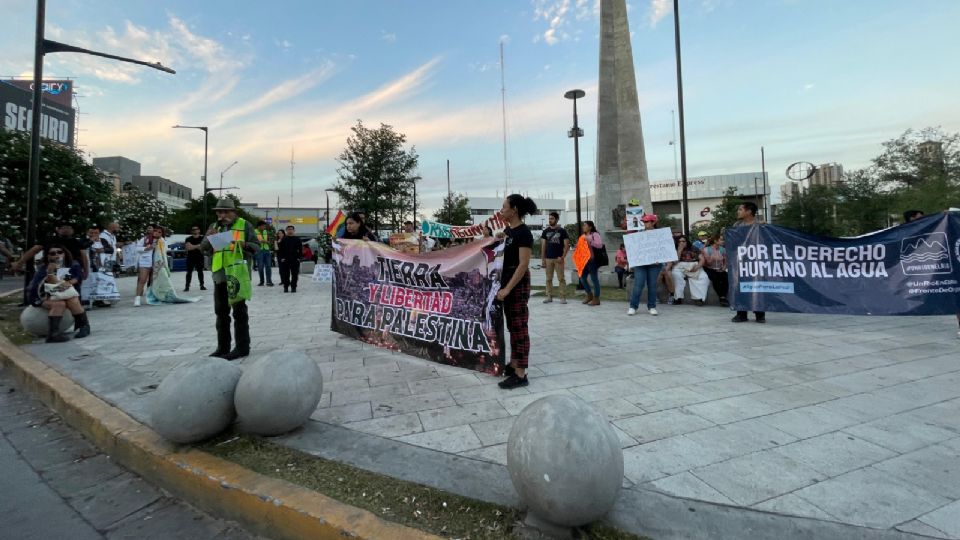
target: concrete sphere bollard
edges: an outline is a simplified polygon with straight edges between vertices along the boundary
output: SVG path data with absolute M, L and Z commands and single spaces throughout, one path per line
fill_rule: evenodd
M 214 436 L 228 427 L 235 417 L 234 392 L 242 373 L 239 367 L 225 360 L 214 358 L 204 359 L 195 363 L 175 369 L 162 381 L 154 395 L 151 404 L 151 424 L 158 433 L 170 441 L 178 443 L 193 443 Z
M 602 518 L 613 506 L 621 489 L 624 471 L 623 454 L 618 437 L 606 417 L 581 399 L 563 395 L 554 395 L 540 399 L 529 405 L 520 413 L 509 434 L 507 452 L 507 467 L 513 484 L 523 501 L 537 520 L 565 527 L 582 526 Z
M 265 356 L 252 365 L 245 367 L 235 393 L 235 405 L 238 417 L 238 426 L 240 430 L 250 433 L 267 436 L 277 435 L 288 432 L 304 424 L 315 410 L 321 398 L 323 378 L 320 370 L 314 361 L 301 351 L 276 351 Z
M 37 337 L 47 337 L 49 327 L 48 318 L 48 310 L 42 307 L 28 306 L 22 312 L 20 316 L 20 322 L 23 329 L 28 333 Z M 73 315 L 67 310 L 65 310 L 59 327 L 62 333 L 70 330 L 74 323 Z

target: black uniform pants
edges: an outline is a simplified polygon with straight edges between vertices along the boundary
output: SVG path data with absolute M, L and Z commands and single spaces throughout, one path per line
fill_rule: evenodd
M 299 260 L 285 260 L 279 262 L 279 268 L 282 285 L 286 288 L 289 287 L 296 289 L 300 270 L 300 264 Z
M 245 300 L 231 306 L 229 303 L 227 287 L 227 283 L 214 283 L 214 294 L 218 347 L 218 351 L 225 352 L 230 351 L 231 341 L 231 309 L 232 309 L 236 348 L 237 350 L 249 352 L 250 348 L 250 339 L 248 309 Z
M 186 266 L 186 288 L 190 288 L 193 272 L 196 271 L 198 276 L 198 280 L 201 287 L 204 287 L 204 261 L 202 257 L 194 259 L 188 256 Z

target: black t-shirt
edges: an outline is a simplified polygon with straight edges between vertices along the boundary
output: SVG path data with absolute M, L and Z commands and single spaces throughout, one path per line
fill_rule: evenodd
M 562 227 L 558 227 L 554 228 L 545 228 L 542 233 L 541 238 L 546 241 L 546 251 L 543 258 L 550 259 L 559 259 L 563 254 L 564 241 L 568 240 L 569 236 L 566 230 Z
M 54 236 L 48 239 L 43 245 L 44 252 L 49 249 L 49 247 L 56 244 L 63 245 L 70 253 L 74 261 L 82 264 L 81 252 L 82 252 L 89 248 L 90 243 L 87 239 L 69 238 Z
M 290 263 L 299 261 L 303 254 L 302 243 L 300 237 L 288 235 L 281 240 L 278 245 L 277 256 L 278 260 L 282 260 Z
M 196 250 L 187 250 L 187 259 L 193 261 L 203 261 L 203 253 L 198 249 Z M 189 236 L 183 241 L 187 245 L 194 245 L 198 246 L 203 243 L 204 237 L 202 236 Z
M 506 227 L 505 231 L 503 265 L 503 271 L 501 277 L 501 284 L 505 284 L 509 282 L 520 263 L 520 248 L 533 248 L 533 237 L 529 228 L 525 224 L 521 224 L 515 228 Z

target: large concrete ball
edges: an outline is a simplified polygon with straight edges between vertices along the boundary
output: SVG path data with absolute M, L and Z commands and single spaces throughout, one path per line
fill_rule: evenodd
M 227 428 L 235 417 L 234 392 L 242 373 L 239 367 L 219 358 L 205 358 L 192 364 L 176 368 L 160 384 L 151 401 L 151 424 L 158 433 L 169 440 L 178 443 L 193 443 L 212 437 Z
M 48 318 L 48 310 L 42 307 L 28 306 L 22 312 L 20 316 L 20 322 L 23 329 L 28 333 L 37 337 L 47 337 L 49 327 Z M 72 314 L 67 310 L 65 310 L 59 327 L 61 332 L 67 332 L 74 325 L 74 319 Z
M 302 351 L 276 351 L 263 357 L 253 364 L 245 367 L 235 393 L 235 405 L 238 417 L 238 428 L 245 432 L 267 436 L 277 435 L 288 432 L 304 424 L 315 410 L 321 398 L 323 381 L 322 374 L 317 364 Z
M 522 500 L 535 516 L 550 523 L 566 527 L 582 526 L 602 518 L 613 506 L 621 489 L 624 470 L 623 454 L 618 437 L 606 417 L 581 399 L 563 395 L 553 395 L 538 400 L 528 406 L 520 413 L 509 434 L 507 453 L 507 467 L 512 481 Z

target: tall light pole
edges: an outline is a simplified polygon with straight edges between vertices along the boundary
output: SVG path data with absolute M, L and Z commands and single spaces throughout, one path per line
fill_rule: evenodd
M 220 173 L 220 187 L 221 193 L 224 188 L 223 187 L 223 180 L 225 173 L 238 163 L 238 161 L 235 161 L 232 163 L 225 169 Z
M 204 131 L 204 171 L 202 179 L 203 183 L 202 208 L 203 215 L 202 219 L 204 234 L 207 230 L 207 215 L 208 213 L 206 196 L 209 191 L 207 182 L 208 152 L 208 126 L 187 126 L 179 124 L 171 127 L 173 128 L 196 129 Z
M 32 114 L 31 123 L 31 142 L 29 164 L 29 177 L 26 234 L 27 249 L 36 245 L 39 198 L 39 185 L 41 154 L 40 135 L 43 97 L 42 92 L 43 66 L 44 56 L 49 53 L 68 52 L 87 54 L 149 67 L 172 74 L 177 72 L 157 62 L 152 63 L 90 50 L 45 39 L 45 0 L 38 0 L 36 19 Z M 32 276 L 31 272 L 25 274 Z
M 683 96 L 681 52 L 680 43 L 679 4 L 678 0 L 673 0 L 674 16 L 677 84 L 680 139 L 680 143 L 682 195 L 682 211 L 684 218 L 683 222 L 684 226 L 684 234 L 689 237 L 689 204 L 687 186 L 687 174 L 685 140 L 685 130 Z
M 581 211 L 580 188 L 579 153 L 579 147 L 578 140 L 585 134 L 578 124 L 577 105 L 576 100 L 585 96 L 585 92 L 579 88 L 565 92 L 564 97 L 573 101 L 573 128 L 568 131 L 568 138 L 574 138 L 575 176 L 575 189 L 576 203 L 577 227 L 578 235 L 582 228 L 582 216 Z

